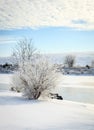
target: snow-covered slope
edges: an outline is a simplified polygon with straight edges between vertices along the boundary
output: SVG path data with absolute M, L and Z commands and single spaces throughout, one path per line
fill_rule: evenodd
M 52 100 L 46 101 L 42 100 L 34 101 L 27 100 L 22 98 L 21 96 L 11 92 L 1 92 L 0 95 L 0 129 L 3 130 L 93 130 L 94 128 L 94 105 L 85 104 L 69 102 L 70 101 L 62 101 Z
M 56 99 L 42 100 L 42 99 L 34 101 L 35 100 L 27 100 L 22 97 L 20 93 L 11 92 L 8 90 L 2 90 L 4 91 L 0 91 L 0 130 L 94 130 L 94 105 L 89 104 L 79 103 L 68 101 L 62 100 L 64 101 L 54 100 Z M 0 84 L 2 83 L 8 85 L 6 84 L 10 84 L 11 78 L 11 76 L 8 77 L 8 75 L 0 75 Z

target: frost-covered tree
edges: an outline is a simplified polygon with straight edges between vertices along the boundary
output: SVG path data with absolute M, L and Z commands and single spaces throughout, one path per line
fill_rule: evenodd
M 65 55 L 64 64 L 65 66 L 69 67 L 73 67 L 73 66 L 75 62 L 75 56 L 71 55 L 67 55 L 66 57 Z
M 56 86 L 58 75 L 56 72 L 56 70 L 54 69 L 52 64 L 49 64 L 49 62 L 43 58 L 40 57 L 40 58 L 34 60 L 33 63 L 30 62 L 26 62 L 25 66 L 24 64 L 24 72 L 22 67 L 20 70 L 20 71 L 15 74 L 13 78 L 13 82 L 12 83 L 14 88 L 19 91 L 20 90 L 23 94 L 23 95 L 29 99 L 37 99 L 42 95 L 44 95 L 48 93 L 54 88 L 56 87 Z
M 37 99 L 41 96 L 39 95 L 44 95 L 48 92 L 50 92 L 50 90 L 56 86 L 57 76 L 56 70 L 55 69 L 52 64 L 51 64 L 44 58 L 39 54 L 36 53 L 36 50 L 32 44 L 32 40 L 31 40 L 23 39 L 25 40 L 21 40 L 17 45 L 17 46 L 14 51 L 14 56 L 17 61 L 19 68 L 16 74 L 14 74 L 12 82 L 12 90 L 15 90 L 19 92 L 19 91 L 23 93 L 23 95 L 29 99 Z
M 17 44 L 14 50 L 13 49 L 13 54 L 12 54 L 15 61 L 18 66 L 23 67 L 24 67 L 25 63 L 28 62 L 32 61 L 32 58 L 33 60 L 35 53 L 36 55 L 36 50 L 32 43 L 32 39 L 28 39 L 24 38 L 25 39 L 20 40 Z

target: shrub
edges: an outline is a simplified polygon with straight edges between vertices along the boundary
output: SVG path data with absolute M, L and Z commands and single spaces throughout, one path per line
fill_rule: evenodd
M 12 85 L 13 83 L 13 87 L 16 88 L 17 92 L 18 90 L 20 91 L 24 94 L 22 95 L 29 99 L 38 99 L 41 95 L 45 95 L 45 94 L 50 92 L 50 90 L 52 90 L 55 86 L 56 88 L 56 86 L 58 75 L 56 72 L 56 71 L 53 67 L 53 65 L 49 64 L 49 62 L 43 58 L 39 58 L 32 62 L 34 63 L 29 62 L 25 63 L 24 67 L 20 68 L 20 71 L 19 71 L 14 75 Z

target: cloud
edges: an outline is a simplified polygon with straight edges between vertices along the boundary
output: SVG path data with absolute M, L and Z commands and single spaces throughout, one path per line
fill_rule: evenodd
M 10 43 L 17 43 L 17 40 L 15 38 L 11 37 L 3 36 L 5 37 L 0 36 L 0 45 Z
M 73 20 L 72 22 L 75 24 L 87 24 L 87 22 L 83 20 Z
M 0 29 L 2 30 L 7 29 L 22 28 L 26 28 L 31 27 L 29 28 L 46 27 L 50 26 L 53 27 L 68 27 L 85 30 L 94 30 L 94 0 L 0 0 Z

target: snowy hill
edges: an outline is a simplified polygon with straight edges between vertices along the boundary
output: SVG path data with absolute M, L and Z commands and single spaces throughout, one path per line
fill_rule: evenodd
M 89 65 L 91 65 L 92 60 L 94 60 L 94 53 L 74 53 L 72 54 L 76 57 L 76 61 L 75 65 L 78 66 L 76 65 L 80 66 L 84 66 L 88 64 Z M 51 62 L 61 64 L 63 63 L 64 59 L 65 56 L 69 54 L 67 53 L 64 53 L 60 54 L 45 54 L 45 56 L 49 59 L 50 59 Z M 14 62 L 12 57 L 0 57 L 0 64 L 3 64 L 7 62 L 8 63 L 13 63 Z
M 0 64 L 4 64 L 7 63 L 12 64 L 13 62 L 13 58 L 11 57 L 0 57 Z

